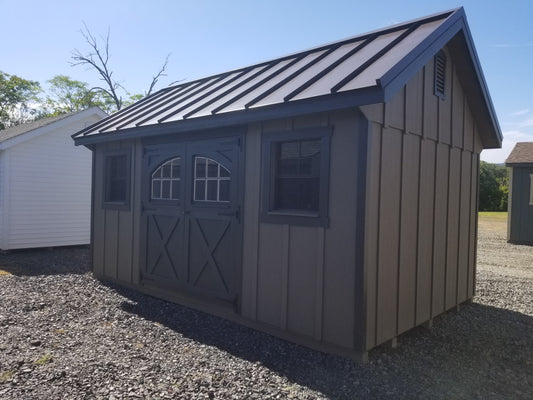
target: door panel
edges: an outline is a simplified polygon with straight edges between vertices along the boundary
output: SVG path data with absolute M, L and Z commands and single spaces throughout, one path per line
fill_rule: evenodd
M 172 286 L 176 290 L 228 302 L 234 305 L 238 303 L 240 287 L 242 227 L 240 216 L 241 183 L 239 167 L 241 163 L 240 139 L 236 137 L 182 143 L 146 146 L 143 182 L 143 225 L 145 253 L 143 278 L 166 287 Z M 174 174 L 168 171 L 173 168 Z

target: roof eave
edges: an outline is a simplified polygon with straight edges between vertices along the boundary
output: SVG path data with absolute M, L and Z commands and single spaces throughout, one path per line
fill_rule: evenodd
M 320 112 L 325 112 L 350 108 L 363 105 L 383 102 L 383 91 L 378 85 L 358 90 L 327 95 L 255 108 L 224 113 L 177 121 L 137 127 L 83 136 L 74 137 L 75 145 L 86 145 L 112 141 L 142 137 L 149 133 L 153 135 L 161 135 L 172 134 L 247 124 L 260 121 L 291 117 Z

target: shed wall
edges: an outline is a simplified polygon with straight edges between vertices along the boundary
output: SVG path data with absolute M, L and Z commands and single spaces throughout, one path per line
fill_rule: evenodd
M 61 127 L 51 132 L 35 137 L 7 148 L 3 152 L 3 175 L 2 179 L 3 211 L 7 213 L 2 218 L 4 233 L 2 243 L 2 249 L 10 249 L 88 244 L 90 240 L 91 153 L 87 148 L 73 146 L 71 134 L 98 120 L 97 115 L 83 120 Z
M 408 330 L 473 297 L 476 246 L 478 167 L 481 144 L 475 123 L 453 62 L 448 55 L 446 96 L 443 100 L 433 94 L 433 59 L 421 70 L 386 104 L 361 107 L 372 124 L 368 142 L 367 205 L 365 216 L 365 280 L 367 297 L 366 310 L 366 350 L 376 346 Z
M 324 114 L 252 125 L 248 131 L 246 149 L 243 252 L 242 315 L 246 318 L 292 334 L 302 336 L 324 344 L 351 350 L 360 346 L 354 336 L 361 321 L 356 321 L 356 305 L 362 305 L 362 291 L 355 291 L 357 258 L 362 249 L 356 243 L 358 176 L 360 157 L 360 142 L 367 132 L 360 132 L 361 119 L 357 112 L 346 112 Z M 261 162 L 255 155 L 261 154 L 261 134 L 316 126 L 332 126 L 329 195 L 329 228 L 265 223 L 261 221 L 260 208 L 261 185 L 259 181 Z
M 139 180 L 141 175 L 140 168 L 142 154 L 136 154 L 143 150 L 137 141 L 122 141 L 102 144 L 97 146 L 94 153 L 94 181 L 93 202 L 94 206 L 92 234 L 93 238 L 93 272 L 98 276 L 132 285 L 139 282 L 139 235 L 140 199 Z M 104 159 L 106 152 L 125 148 L 130 154 L 131 167 L 130 182 L 130 207 L 126 210 L 111 209 L 102 207 L 103 193 Z
M 363 198 L 358 190 L 359 180 L 361 142 L 366 136 L 366 121 L 357 110 L 311 116 L 252 124 L 248 126 L 245 141 L 243 224 L 243 256 L 240 317 L 251 324 L 271 332 L 301 338 L 303 342 L 318 347 L 341 349 L 344 354 L 359 354 L 362 348 L 361 328 L 355 316 L 362 314 L 362 290 L 356 291 L 356 265 L 361 256 L 362 246 L 357 244 L 356 231 L 359 201 Z M 329 192 L 329 227 L 322 227 L 266 223 L 261 221 L 261 150 L 263 134 L 317 126 L 332 126 Z M 97 276 L 131 285 L 139 285 L 140 235 L 139 223 L 141 196 L 140 187 L 142 147 L 141 141 L 119 141 L 95 146 L 93 252 L 94 272 Z M 103 172 L 105 152 L 128 148 L 131 152 L 132 188 L 130 210 L 115 210 L 102 208 Z M 210 305 L 156 288 L 138 286 L 143 290 L 162 297 L 180 301 L 232 318 L 214 304 Z
M 511 168 L 510 181 L 509 212 L 508 241 L 514 243 L 533 244 L 533 205 L 530 205 L 530 200 L 531 180 L 530 175 L 533 174 L 533 166 L 528 166 L 520 167 L 516 166 Z

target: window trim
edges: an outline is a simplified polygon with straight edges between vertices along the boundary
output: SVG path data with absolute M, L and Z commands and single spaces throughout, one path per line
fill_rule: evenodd
M 131 178 L 131 149 L 119 149 L 121 150 L 108 151 L 104 152 L 103 159 L 103 174 L 102 207 L 103 209 L 124 210 L 130 210 Z M 107 200 L 109 193 L 109 178 L 108 161 L 111 157 L 115 157 L 118 156 L 126 156 L 126 176 L 125 180 L 126 186 L 125 201 L 111 201 Z
M 330 148 L 331 136 L 333 131 L 333 127 L 313 127 L 287 131 L 274 132 L 263 134 L 262 141 L 262 196 L 261 221 L 269 223 L 310 226 L 316 226 L 329 227 L 329 190 Z M 300 141 L 306 140 L 321 140 L 320 158 L 319 189 L 318 211 L 309 212 L 304 210 L 286 210 L 274 208 L 275 190 L 276 157 L 275 147 L 283 142 Z

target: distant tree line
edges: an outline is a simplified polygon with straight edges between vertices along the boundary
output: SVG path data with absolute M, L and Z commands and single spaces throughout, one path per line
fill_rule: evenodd
M 481 161 L 480 167 L 479 188 L 479 211 L 507 211 L 509 186 L 509 178 L 508 169 L 504 166 L 489 163 Z

